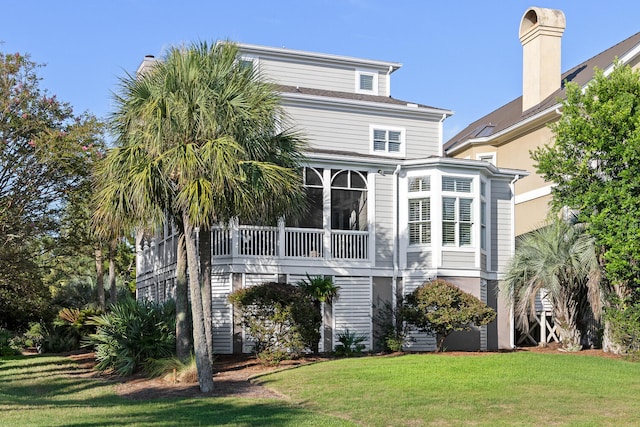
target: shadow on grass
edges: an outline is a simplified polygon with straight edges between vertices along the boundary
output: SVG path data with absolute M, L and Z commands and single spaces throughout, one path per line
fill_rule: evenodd
M 11 425 L 86 426 L 116 426 L 139 425 L 167 426 L 218 425 L 302 426 L 307 425 L 354 425 L 346 421 L 313 412 L 309 409 L 284 401 L 229 397 L 200 397 L 145 400 L 131 400 L 114 394 L 113 382 L 88 378 L 71 377 L 67 374 L 74 370 L 75 363 L 62 358 L 52 358 L 37 360 L 34 356 L 33 360 L 16 359 L 7 363 L 7 372 L 0 381 L 0 409 L 3 414 L 1 419 Z

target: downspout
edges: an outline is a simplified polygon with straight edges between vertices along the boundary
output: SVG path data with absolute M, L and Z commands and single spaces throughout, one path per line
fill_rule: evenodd
M 399 196 L 399 173 L 402 166 L 398 163 L 393 173 L 394 184 L 393 199 L 394 212 L 393 231 L 393 265 L 392 288 L 392 306 L 394 309 L 394 314 L 397 303 L 397 279 L 399 271 Z
M 391 96 L 391 80 L 390 75 L 393 71 L 393 66 L 389 66 L 387 73 L 387 96 Z
M 447 118 L 447 114 L 445 113 L 444 113 L 439 121 L 439 142 L 440 140 L 439 149 L 439 156 L 442 157 L 444 156 L 443 145 L 443 123 L 446 118 Z
M 512 242 L 511 253 L 511 257 L 513 257 L 515 253 L 515 183 L 519 180 L 520 176 L 516 174 L 514 178 L 509 185 L 512 196 L 511 211 L 511 216 L 512 220 L 511 225 L 512 236 L 513 236 Z M 513 295 L 510 302 L 510 324 L 509 343 L 511 348 L 514 349 L 516 348 L 515 341 L 515 327 L 514 308 L 515 300 Z

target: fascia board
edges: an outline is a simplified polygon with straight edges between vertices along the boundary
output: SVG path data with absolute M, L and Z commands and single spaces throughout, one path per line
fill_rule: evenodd
M 374 60 L 345 56 L 282 48 L 271 47 L 258 45 L 240 43 L 236 44 L 241 52 L 249 54 L 267 54 L 271 56 L 310 60 L 314 62 L 322 61 L 321 62 L 345 65 L 363 67 L 375 68 L 381 71 L 387 72 L 391 68 L 392 72 L 402 67 L 402 64 L 397 62 Z
M 443 115 L 449 116 L 453 115 L 453 111 L 431 108 L 417 107 L 413 105 L 409 106 L 392 104 L 379 103 L 367 101 L 346 99 L 342 98 L 316 96 L 305 94 L 296 94 L 288 92 L 281 92 L 280 95 L 285 106 L 287 101 L 295 102 L 301 105 L 317 105 L 332 108 L 341 106 L 363 110 L 392 113 L 395 113 L 407 117 L 411 116 L 425 118 L 423 117 L 436 118 L 441 121 Z

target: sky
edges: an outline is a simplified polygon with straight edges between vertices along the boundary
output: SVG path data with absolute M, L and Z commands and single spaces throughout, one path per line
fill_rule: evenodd
M 567 24 L 562 41 L 562 72 L 640 31 L 640 2 L 625 0 L 530 0 L 462 0 L 454 1 L 410 0 L 383 1 L 375 0 L 272 0 L 268 1 L 166 0 L 0 0 L 0 51 L 28 53 L 33 61 L 47 65 L 39 70 L 43 89 L 72 105 L 77 114 L 86 111 L 105 119 L 113 110 L 113 93 L 117 91 L 119 79 L 136 70 L 145 55 L 161 57 L 169 46 L 226 39 L 238 42 L 403 63 L 403 67 L 392 75 L 391 95 L 395 98 L 454 111 L 444 125 L 444 141 L 477 119 L 519 96 L 522 91 L 522 49 L 518 37 L 519 22 L 529 6 L 559 9 L 565 13 Z

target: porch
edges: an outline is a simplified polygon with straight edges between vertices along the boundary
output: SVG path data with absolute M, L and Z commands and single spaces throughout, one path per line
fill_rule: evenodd
M 300 228 L 287 227 L 282 223 L 276 227 L 241 225 L 226 227 L 213 227 L 212 232 L 212 258 L 225 256 L 238 257 L 270 257 L 278 259 L 340 260 L 368 261 L 371 251 L 370 246 L 371 240 L 368 231 L 322 229 Z

